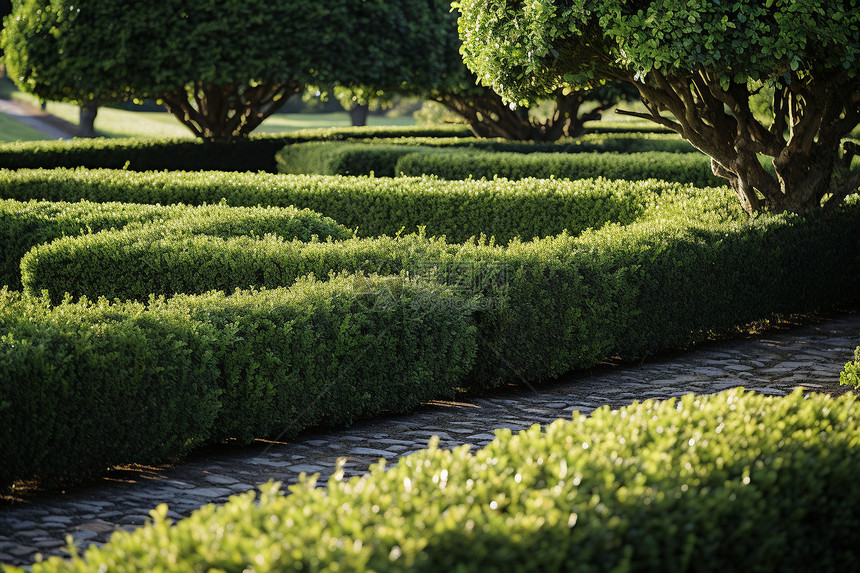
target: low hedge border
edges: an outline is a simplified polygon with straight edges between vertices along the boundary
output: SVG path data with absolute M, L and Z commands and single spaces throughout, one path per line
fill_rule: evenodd
M 222 173 L 135 173 L 117 170 L 59 170 L 0 171 L 0 196 L 19 200 L 44 199 L 55 201 L 87 200 L 97 202 L 127 201 L 146 204 L 181 203 L 195 205 L 223 201 L 232 206 L 247 205 L 294 206 L 311 209 L 334 219 L 364 237 L 413 232 L 422 225 L 430 235 L 445 235 L 449 241 L 459 243 L 484 234 L 503 244 L 518 236 L 526 239 L 556 235 L 566 230 L 575 235 L 589 227 L 597 228 L 609 222 L 629 223 L 640 217 L 647 205 L 663 194 L 683 192 L 683 185 L 658 181 L 624 182 L 600 179 L 579 181 L 544 180 L 442 181 L 431 177 L 409 178 L 371 178 Z
M 401 157 L 413 152 L 430 153 L 436 150 L 464 150 L 528 154 L 535 153 L 597 153 L 604 152 L 637 153 L 653 152 L 676 153 L 699 153 L 692 145 L 677 136 L 658 134 L 647 134 L 637 137 L 631 137 L 627 134 L 587 136 L 568 142 L 546 143 L 520 142 L 495 139 L 461 138 L 395 138 L 336 141 L 328 140 L 287 145 L 276 154 L 277 172 L 285 174 L 359 175 L 374 174 L 378 176 L 393 177 L 399 175 L 398 162 Z
M 128 169 L 137 171 L 160 170 L 196 171 L 200 170 L 268 172 L 276 172 L 275 153 L 283 147 L 292 143 L 314 141 L 392 137 L 452 137 L 468 135 L 468 130 L 461 126 L 435 128 L 423 127 L 377 127 L 303 130 L 285 134 L 252 136 L 236 141 L 215 143 L 189 138 L 164 138 L 78 139 L 67 141 L 20 142 L 0 145 L 0 168 L 12 169 L 31 168 L 74 168 L 78 167 L 120 169 Z
M 422 174 L 453 180 L 491 178 L 495 177 L 511 179 L 536 178 L 584 179 L 598 177 L 627 180 L 659 179 L 672 182 L 688 183 L 698 187 L 725 185 L 725 180 L 714 175 L 710 165 L 710 158 L 702 154 L 653 152 L 627 154 L 609 153 L 580 153 L 572 154 L 538 153 L 527 154 L 487 152 L 461 149 L 457 150 L 434 150 L 409 154 L 399 157 L 394 172 L 407 176 Z
M 53 306 L 47 301 L 0 289 L 0 407 L 2 411 L 0 489 L 6 490 L 15 480 L 36 477 L 47 483 L 73 480 L 121 463 L 152 463 L 183 454 L 203 442 L 233 437 L 248 442 L 254 437 L 291 437 L 312 424 L 343 424 L 384 411 L 403 412 L 426 400 L 451 397 L 475 358 L 475 333 L 470 303 L 449 289 L 432 284 L 418 284 L 403 277 L 341 276 L 322 282 L 304 278 L 289 289 L 155 299 L 148 303 L 68 302 Z
M 14 290 L 21 289 L 20 272 L 21 258 L 34 246 L 63 237 L 131 226 L 135 228 L 145 225 L 151 230 L 156 228 L 167 235 L 200 233 L 224 237 L 247 235 L 261 236 L 272 234 L 288 239 L 309 240 L 313 237 L 341 239 L 352 237 L 352 232 L 328 218 L 311 211 L 292 208 L 231 207 L 224 205 L 208 205 L 193 207 L 181 205 L 161 206 L 126 203 L 95 203 L 84 201 L 74 203 L 39 201 L 32 200 L 27 202 L 0 199 L 0 243 L 3 247 L 0 257 L 0 286 L 5 285 Z
M 35 294 L 47 289 L 54 301 L 72 295 L 146 298 L 150 294 L 286 286 L 306 272 L 325 277 L 330 271 L 366 271 L 395 274 L 405 270 L 480 296 L 488 304 L 478 309 L 479 357 L 468 386 L 474 389 L 489 388 L 511 381 L 548 379 L 575 368 L 587 368 L 610 356 L 635 358 L 661 350 L 684 347 L 755 320 L 825 308 L 856 299 L 859 287 L 857 274 L 850 271 L 860 263 L 860 201 L 855 197 L 833 216 L 762 216 L 749 221 L 741 214 L 716 211 L 712 207 L 730 199 L 724 189 L 715 197 L 700 193 L 659 204 L 648 217 L 628 226 L 612 225 L 574 237 L 567 234 L 526 243 L 512 241 L 506 248 L 479 241 L 455 245 L 420 235 L 305 243 L 241 238 L 221 239 L 202 236 L 168 239 L 147 237 L 132 231 L 118 231 L 58 240 L 30 251 L 21 262 L 24 287 Z
M 432 152 L 436 148 L 402 144 L 395 144 L 328 141 L 295 144 L 286 146 L 276 153 L 277 172 L 284 174 L 347 175 L 373 175 L 384 177 L 393 177 L 397 175 L 396 167 L 399 159 L 403 156 L 417 151 Z
M 428 449 L 403 457 L 391 469 L 381 460 L 364 476 L 346 479 L 340 469 L 319 489 L 315 475 L 289 487 L 290 495 L 281 494 L 277 482 L 231 498 L 225 505 L 207 505 L 174 525 L 164 503 L 151 512 L 153 521 L 133 532 L 117 531 L 108 543 L 66 560 L 55 557 L 33 565 L 33 573 L 101 571 L 208 570 L 432 571 L 565 570 L 632 572 L 697 571 L 844 571 L 857 566 L 856 533 L 860 519 L 858 406 L 853 393 L 835 399 L 798 392 L 776 399 L 734 389 L 715 395 L 636 403 L 615 411 L 603 406 L 591 414 L 516 433 L 498 429 L 494 442 L 472 454 L 467 446 L 441 451 L 433 441 Z

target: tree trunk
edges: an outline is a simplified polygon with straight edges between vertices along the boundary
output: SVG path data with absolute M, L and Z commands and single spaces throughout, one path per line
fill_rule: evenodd
M 260 84 L 252 86 L 248 84 L 215 84 L 198 82 L 182 90 L 162 94 L 162 99 L 167 110 L 175 116 L 198 137 L 211 141 L 227 141 L 244 137 L 284 105 L 289 97 L 303 90 L 305 85 L 297 83 Z
M 79 127 L 76 136 L 84 138 L 93 138 L 97 136 L 95 131 L 94 124 L 97 114 L 98 106 L 93 104 L 89 104 L 80 106 L 79 117 Z
M 369 107 L 367 104 L 355 104 L 349 111 L 352 126 L 357 127 L 366 126 L 368 117 Z
M 574 92 L 564 95 L 560 89 L 555 95 L 556 104 L 553 116 L 542 122 L 530 118 L 526 108 L 511 108 L 496 94 L 488 89 L 479 95 L 468 96 L 448 94 L 440 94 L 433 98 L 452 111 L 465 118 L 471 130 L 477 137 L 540 142 L 553 142 L 564 136 L 571 137 L 578 137 L 585 133 L 584 122 L 600 119 L 602 112 L 615 103 L 615 99 L 600 102 L 595 110 L 585 115 L 580 116 L 579 111 L 588 93 Z
M 818 210 L 836 208 L 848 194 L 857 192 L 860 181 L 860 173 L 850 171 L 851 161 L 860 148 L 851 142 L 840 143 L 860 121 L 860 80 L 845 73 L 834 73 L 826 78 L 806 78 L 794 74 L 774 90 L 772 125 L 766 125 L 750 111 L 750 97 L 754 94 L 745 83 L 730 82 L 727 87 L 716 76 L 703 72 L 687 76 L 664 76 L 660 70 L 653 70 L 646 79 L 631 75 L 625 79 L 637 87 L 648 113 L 618 111 L 624 114 L 647 119 L 670 128 L 711 158 L 713 173 L 726 178 L 746 211 L 751 214 L 761 211 L 806 213 Z M 773 172 L 763 167 L 760 157 L 769 158 Z M 674 117 L 662 115 L 663 110 L 669 110 Z

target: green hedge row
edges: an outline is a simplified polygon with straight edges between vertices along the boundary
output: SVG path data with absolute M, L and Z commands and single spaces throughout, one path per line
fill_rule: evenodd
M 846 363 L 844 370 L 840 374 L 840 383 L 844 385 L 849 385 L 860 389 L 860 345 L 855 350 L 854 357 L 854 361 Z
M 283 147 L 292 143 L 312 141 L 394 137 L 451 137 L 468 135 L 468 130 L 461 126 L 437 128 L 417 127 L 377 127 L 304 130 L 286 134 L 253 136 L 238 141 L 213 143 L 191 138 L 165 138 L 77 139 L 70 141 L 47 141 L 0 144 L 0 168 L 14 169 L 27 168 L 73 168 L 78 167 L 141 170 L 180 170 L 189 171 L 206 170 L 229 171 L 276 172 L 275 153 Z
M 314 142 L 285 147 L 277 155 L 279 173 L 295 174 L 351 175 L 408 176 L 431 175 L 450 180 L 507 178 L 513 180 L 528 178 L 583 179 L 601 177 L 609 179 L 635 180 L 654 179 L 692 184 L 697 186 L 722 185 L 726 181 L 713 175 L 708 157 L 701 154 L 687 153 L 649 152 L 628 154 L 606 153 L 534 153 L 492 152 L 466 148 L 441 148 L 425 146 L 371 144 L 348 142 Z
M 452 180 L 502 177 L 514 180 L 533 177 L 540 178 L 583 179 L 597 177 L 627 180 L 661 179 L 667 181 L 687 183 L 700 187 L 722 185 L 727 181 L 714 175 L 710 165 L 710 158 L 702 154 L 686 153 L 649 152 L 628 154 L 604 153 L 578 153 L 574 154 L 540 153 L 525 154 L 511 153 L 499 153 L 465 150 L 433 150 L 404 155 L 398 159 L 395 169 L 398 174 L 409 176 L 424 174 Z
M 285 286 L 308 272 L 322 278 L 332 271 L 402 272 L 441 281 L 460 291 L 481 296 L 478 318 L 480 357 L 472 374 L 472 387 L 483 388 L 518 380 L 545 380 L 575 368 L 589 367 L 611 355 L 632 358 L 670 348 L 684 347 L 753 320 L 828 307 L 856 298 L 860 290 L 857 274 L 850 271 L 860 263 L 860 201 L 853 200 L 832 217 L 764 216 L 748 221 L 743 214 L 716 207 L 732 201 L 725 190 L 662 198 L 644 219 L 628 226 L 612 225 L 574 237 L 567 234 L 526 243 L 512 241 L 506 248 L 478 241 L 456 245 L 415 235 L 387 238 L 305 243 L 268 239 L 189 237 L 178 239 L 150 238 L 129 230 L 62 239 L 33 249 L 22 260 L 23 285 L 32 293 L 47 290 L 55 301 L 69 293 L 94 297 L 145 298 L 150 294 Z
M 482 234 L 495 237 L 498 242 L 505 243 L 518 236 L 525 239 L 555 235 L 566 229 L 574 235 L 589 227 L 599 227 L 611 221 L 628 223 L 639 217 L 647 204 L 663 193 L 677 192 L 682 185 L 653 181 L 640 182 L 535 180 L 509 181 L 442 181 L 432 178 L 366 178 L 224 173 L 180 173 L 68 170 L 0 171 L 0 196 L 19 200 L 42 199 L 57 201 L 77 201 L 193 204 L 226 202 L 231 205 L 266 205 L 308 208 L 332 218 L 366 237 L 411 232 L 424 225 L 429 235 L 444 235 L 452 242 L 461 242 Z
M 196 207 L 187 207 L 183 205 L 161 206 L 126 203 L 95 203 L 84 201 L 75 203 L 38 201 L 23 202 L 0 199 L 0 243 L 3 247 L 0 257 L 0 286 L 5 285 L 12 289 L 21 289 L 20 262 L 25 253 L 35 246 L 58 238 L 131 225 L 135 228 L 144 225 L 152 231 L 157 230 L 165 234 L 206 234 L 224 237 L 245 235 L 260 236 L 272 234 L 288 239 L 309 240 L 313 237 L 342 239 L 352 237 L 352 232 L 328 218 L 311 211 L 292 208 L 231 207 L 224 205 L 208 205 Z
M 399 175 L 398 160 L 409 153 L 420 152 L 425 153 L 440 149 L 465 149 L 479 151 L 521 153 L 560 153 L 605 152 L 640 153 L 656 151 L 670 153 L 689 153 L 698 151 L 693 146 L 676 135 L 648 134 L 632 137 L 628 134 L 585 135 L 569 142 L 547 143 L 519 142 L 496 139 L 458 138 L 429 138 L 425 137 L 370 139 L 355 141 L 320 141 L 287 145 L 276 154 L 277 172 L 288 174 L 359 175 L 367 175 L 373 173 L 377 176 L 393 177 Z
M 390 469 L 382 462 L 371 467 L 369 475 L 345 479 L 339 470 L 319 489 L 315 476 L 289 488 L 290 495 L 282 494 L 277 483 L 263 485 L 258 498 L 253 491 L 233 497 L 224 505 L 209 504 L 174 525 L 164 504 L 152 511 L 153 522 L 133 532 L 117 531 L 108 543 L 67 560 L 55 557 L 33 566 L 33 573 L 104 571 L 451 571 L 579 571 L 594 572 L 849 571 L 857 568 L 856 537 L 860 521 L 860 454 L 856 396 L 849 394 L 837 399 L 797 392 L 783 398 L 766 397 L 737 389 L 714 395 L 637 403 L 614 411 L 604 406 L 591 414 L 514 434 L 500 429 L 494 442 L 472 454 L 467 446 L 441 451 L 432 441 L 428 449 L 406 456 Z
M 15 480 L 36 476 L 47 482 L 75 479 L 120 463 L 150 463 L 177 456 L 206 441 L 235 437 L 243 441 L 266 436 L 290 437 L 312 424 L 344 424 L 383 411 L 401 412 L 432 398 L 451 397 L 475 358 L 475 334 L 469 301 L 433 284 L 418 284 L 400 277 L 339 276 L 324 283 L 304 279 L 290 289 L 184 296 L 141 303 L 67 302 L 54 307 L 46 300 L 0 290 L 0 408 L 4 422 L 0 427 L 0 489 L 6 490 Z
M 396 170 L 398 160 L 405 155 L 417 152 L 433 152 L 433 148 L 402 144 L 393 144 L 348 142 L 313 142 L 289 145 L 277 152 L 275 157 L 278 173 L 289 174 L 346 175 L 374 175 L 384 177 L 393 177 L 399 174 Z

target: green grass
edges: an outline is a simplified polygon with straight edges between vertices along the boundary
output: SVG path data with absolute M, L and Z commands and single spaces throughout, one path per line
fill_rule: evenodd
M 4 114 L 0 114 L 0 142 L 33 141 L 50 139 L 48 136 Z
M 168 112 L 138 112 L 104 107 L 99 109 L 94 128 L 101 134 L 110 137 L 192 137 L 191 132 Z M 321 114 L 277 114 L 267 119 L 254 133 L 283 133 L 297 130 L 336 127 L 349 127 L 351 123 L 347 112 Z M 79 111 L 77 106 L 65 103 L 49 102 L 45 111 L 76 125 L 79 121 Z M 367 124 L 371 126 L 404 126 L 415 125 L 412 117 L 388 117 L 370 116 Z M 20 91 L 8 90 L 11 98 L 33 104 L 39 104 L 35 98 Z
M 349 115 L 345 112 L 338 113 L 310 114 L 279 114 L 269 117 L 254 133 L 282 133 L 305 129 L 312 129 L 334 127 L 347 127 L 351 126 Z M 370 115 L 368 119 L 368 126 L 411 126 L 416 124 L 411 116 L 389 117 L 383 117 Z

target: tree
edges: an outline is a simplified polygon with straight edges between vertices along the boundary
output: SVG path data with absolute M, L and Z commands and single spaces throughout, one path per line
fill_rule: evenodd
M 466 64 L 487 84 L 510 101 L 527 101 L 536 95 L 564 87 L 592 86 L 609 78 L 635 85 L 648 113 L 633 113 L 674 130 L 711 158 L 714 173 L 727 179 L 750 214 L 760 210 L 805 212 L 838 205 L 847 194 L 856 192 L 860 178 L 848 168 L 858 147 L 840 142 L 860 120 L 860 81 L 857 58 L 860 51 L 860 11 L 855 0 L 733 0 L 725 3 L 695 0 L 538 0 L 526 3 L 518 0 L 462 0 L 456 4 Z M 773 89 L 771 121 L 764 122 L 751 111 L 750 100 L 763 88 Z M 763 166 L 758 156 L 769 158 L 774 173 Z
M 0 28 L 4 27 L 3 26 L 3 21 L 7 15 L 11 14 L 12 8 L 11 0 L 0 0 Z M 0 48 L 0 77 L 2 77 L 4 68 L 2 64 L 3 52 L 2 48 Z
M 197 136 L 213 141 L 245 136 L 309 82 L 325 79 L 338 68 L 338 54 L 348 42 L 346 0 L 271 2 L 263 0 L 167 0 L 155 3 L 96 0 L 81 3 L 70 0 L 24 0 L 16 5 L 1 36 L 10 77 L 23 89 L 43 99 L 69 101 L 87 106 L 126 99 L 147 98 L 161 99 L 169 110 Z
M 350 108 L 382 101 L 396 94 L 413 94 L 436 101 L 465 118 L 473 132 L 480 137 L 497 137 L 519 140 L 553 141 L 562 136 L 578 136 L 584 131 L 583 122 L 598 119 L 603 111 L 636 93 L 623 84 L 615 83 L 592 90 L 565 91 L 552 89 L 534 98 L 555 101 L 554 115 L 545 120 L 537 120 L 530 116 L 526 106 L 511 107 L 490 89 L 478 85 L 478 79 L 464 64 L 460 54 L 461 42 L 457 32 L 457 15 L 450 10 L 450 0 L 364 0 L 353 2 L 349 7 L 353 41 L 364 48 L 343 55 L 352 63 L 343 67 L 350 72 L 337 77 L 342 103 Z M 598 102 L 586 113 L 583 106 L 586 100 Z

